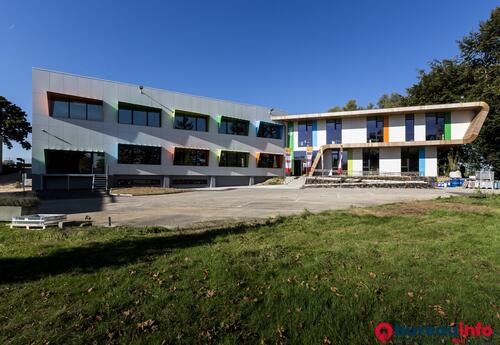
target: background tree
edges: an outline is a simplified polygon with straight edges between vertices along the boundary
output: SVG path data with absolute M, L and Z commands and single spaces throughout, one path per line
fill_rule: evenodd
M 390 94 L 385 94 L 380 97 L 377 103 L 379 109 L 380 108 L 392 108 L 404 106 L 404 98 L 406 98 L 398 93 L 392 93 Z
M 328 112 L 348 111 L 357 110 L 363 109 L 363 108 L 358 106 L 357 103 L 358 102 L 354 99 L 350 99 L 343 107 L 336 106 L 329 109 Z
M 486 22 L 480 24 L 479 31 L 471 33 L 458 42 L 460 53 L 458 57 L 439 61 L 432 61 L 429 72 L 419 71 L 418 82 L 407 89 L 408 96 L 405 100 L 406 105 L 436 104 L 443 103 L 477 101 L 486 101 L 490 107 L 490 111 L 477 140 L 473 143 L 460 148 L 457 154 L 458 162 L 468 163 L 472 169 L 476 169 L 485 163 L 490 164 L 494 169 L 496 174 L 500 174 L 500 119 L 498 115 L 500 108 L 500 7 L 497 7 Z
M 0 95 L 0 136 L 7 147 L 7 148 L 12 149 L 12 142 L 18 142 L 24 149 L 28 150 L 31 148 L 31 144 L 27 140 L 28 134 L 31 133 L 32 128 L 27 119 L 27 114 L 18 106 L 10 102 L 4 97 Z

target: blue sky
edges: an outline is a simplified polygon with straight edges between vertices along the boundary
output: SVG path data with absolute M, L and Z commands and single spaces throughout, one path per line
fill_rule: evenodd
M 393 92 L 405 93 L 405 88 L 415 83 L 418 69 L 426 68 L 429 61 L 455 56 L 458 52 L 456 41 L 478 27 L 479 22 L 487 19 L 498 2 L 489 0 L 345 1 L 200 0 L 160 1 L 4 1 L 0 18 L 0 94 L 20 106 L 31 115 L 31 67 L 39 67 L 183 92 L 283 109 L 291 113 L 326 111 L 331 106 L 344 104 L 348 99 L 355 98 L 360 105 L 375 103 L 382 94 Z M 4 149 L 4 158 L 23 156 L 30 159 L 30 153 L 16 146 L 12 151 Z

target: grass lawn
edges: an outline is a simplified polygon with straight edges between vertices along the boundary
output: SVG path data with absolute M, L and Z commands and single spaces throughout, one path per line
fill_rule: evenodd
M 498 342 L 500 290 L 500 197 L 491 196 L 484 198 L 465 197 L 314 214 L 306 212 L 299 216 L 280 218 L 261 225 L 237 226 L 231 229 L 175 232 L 158 228 L 76 228 L 64 230 L 28 231 L 23 229 L 11 230 L 0 224 L 0 344 L 90 344 L 94 343 L 183 344 L 213 343 L 218 344 L 377 344 L 373 329 L 377 323 L 383 321 L 409 326 L 428 325 L 444 326 L 457 321 L 491 323 Z

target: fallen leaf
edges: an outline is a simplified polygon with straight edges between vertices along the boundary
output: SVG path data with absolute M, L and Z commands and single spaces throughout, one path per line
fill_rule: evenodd
M 373 272 L 369 272 L 369 276 L 372 278 L 376 278 L 378 276 Z
M 157 330 L 158 326 L 158 324 L 155 320 L 151 319 L 148 319 L 148 320 L 138 323 L 137 323 L 136 327 L 140 330 L 144 332 L 148 332 L 149 331 L 153 332 Z
M 414 293 L 413 292 L 409 292 L 407 293 L 410 298 L 413 298 L 414 297 Z

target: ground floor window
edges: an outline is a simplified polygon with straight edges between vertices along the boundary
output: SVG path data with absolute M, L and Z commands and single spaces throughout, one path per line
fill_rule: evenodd
M 171 178 L 171 186 L 174 187 L 187 187 L 185 186 L 192 187 L 200 187 L 204 186 L 208 184 L 208 179 L 206 178 L 197 178 L 181 177 Z
M 331 169 L 332 169 L 334 173 L 337 172 L 340 158 L 340 150 L 332 150 L 331 154 L 332 156 L 332 165 Z M 343 151 L 342 154 L 342 170 L 347 173 L 348 167 L 348 162 L 347 155 L 348 155 L 347 151 Z
M 228 151 L 221 151 L 219 162 L 219 166 L 222 167 L 248 167 L 249 154 L 248 152 Z
M 161 165 L 161 147 L 153 146 L 132 145 L 128 144 L 118 144 L 118 164 L 133 164 L 156 165 Z
M 159 178 L 153 179 L 149 178 L 141 179 L 133 179 L 135 178 L 127 179 L 123 178 L 121 179 L 117 179 L 117 186 L 122 187 L 159 187 L 161 186 L 161 182 Z
M 379 169 L 379 150 L 377 149 L 363 149 L 363 172 L 376 173 L 378 173 Z
M 59 150 L 45 150 L 45 155 L 46 173 L 51 174 L 105 174 L 105 166 L 104 153 L 100 152 L 79 151 Z
M 209 150 L 197 149 L 184 148 L 176 147 L 174 153 L 174 160 L 173 165 L 199 166 L 208 166 L 209 162 Z
M 282 168 L 282 164 L 283 156 L 279 154 L 275 154 L 261 153 L 258 160 L 257 167 L 260 168 Z
M 401 150 L 401 173 L 413 173 L 411 172 L 419 173 L 419 147 L 402 147 Z

